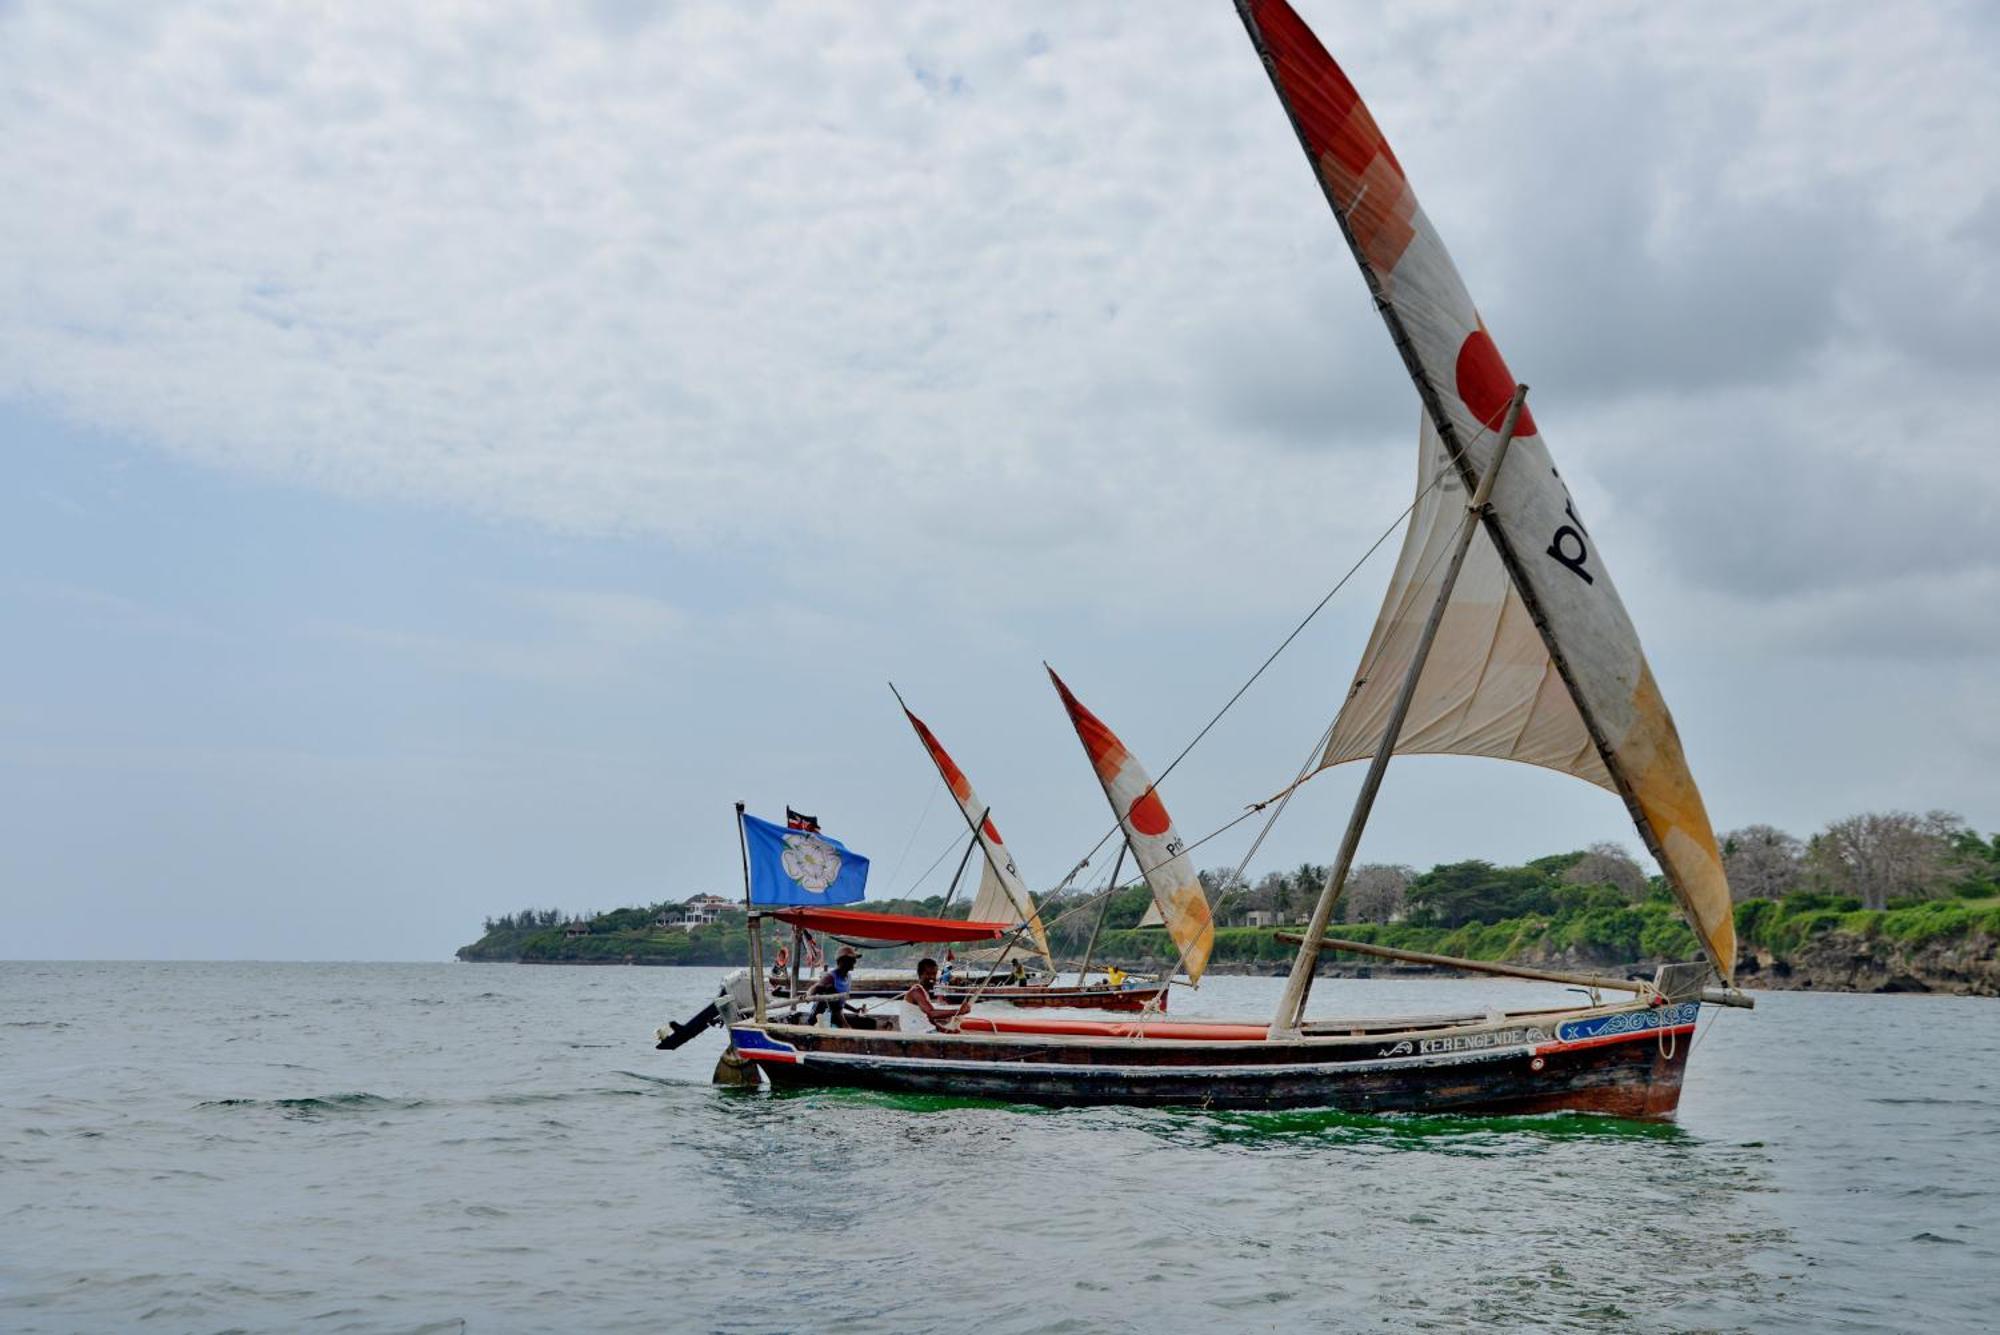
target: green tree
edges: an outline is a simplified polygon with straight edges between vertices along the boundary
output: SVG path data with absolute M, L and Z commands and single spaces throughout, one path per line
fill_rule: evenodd
M 1488 923 L 1535 913 L 1554 911 L 1553 888 L 1545 875 L 1529 867 L 1499 867 L 1480 859 L 1450 864 L 1442 864 L 1416 878 L 1407 890 L 1408 921 L 1414 925 L 1452 927 L 1474 922 Z

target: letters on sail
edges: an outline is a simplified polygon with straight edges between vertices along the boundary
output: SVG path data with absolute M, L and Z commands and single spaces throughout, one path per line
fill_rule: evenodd
M 1396 746 L 1396 753 L 1477 755 L 1518 761 L 1561 771 L 1617 791 L 1537 628 L 1508 576 L 1490 537 L 1483 530 L 1474 534 Z M 1319 768 L 1371 757 L 1377 749 L 1424 620 L 1436 598 L 1449 548 L 1465 515 L 1467 494 L 1428 418 L 1422 424 L 1417 498 L 1384 603 Z
M 1483 537 L 1510 584 L 1497 600 L 1487 579 L 1488 654 L 1473 659 L 1468 643 L 1439 640 L 1431 657 L 1454 662 L 1441 667 L 1435 706 L 1464 698 L 1457 722 L 1433 709 L 1427 750 L 1462 730 L 1473 754 L 1492 754 L 1522 705 L 1523 682 L 1506 679 L 1532 669 L 1508 622 L 1539 619 L 1543 647 L 1602 766 L 1602 777 L 1585 772 L 1587 764 L 1556 765 L 1618 791 L 1723 979 L 1733 977 L 1735 941 L 1730 898 L 1712 828 L 1685 760 L 1680 740 L 1595 541 L 1557 473 L 1531 413 L 1523 409 L 1506 463 L 1496 481 Z M 1516 383 L 1393 153 L 1349 80 L 1285 0 L 1237 0 L 1238 8 L 1423 401 L 1435 441 L 1467 489 L 1473 488 L 1487 466 Z M 1574 735 L 1562 710 L 1537 689 L 1515 744 L 1534 754 L 1551 755 Z M 1482 672 L 1490 660 L 1503 671 L 1491 692 L 1475 679 L 1445 688 L 1451 672 Z M 1363 695 L 1382 675 L 1396 675 L 1390 652 L 1364 667 Z M 1458 607 L 1461 629 L 1477 625 L 1479 603 Z M 1397 621 L 1398 589 L 1393 585 L 1384 620 Z M 1366 730 L 1358 713 L 1347 746 Z M 1377 634 L 1393 642 L 1396 628 L 1377 626 Z
M 1207 899 L 1184 844 L 1146 771 L 1112 732 L 1074 697 L 1052 668 L 1049 672 L 1150 890 L 1161 920 L 1175 943 L 1189 981 L 1200 981 L 1213 947 L 1213 923 Z
M 1044 928 L 1032 898 L 986 806 L 981 803 L 963 772 L 946 752 L 926 724 L 905 706 L 905 713 L 968 822 L 974 825 L 983 852 L 981 881 L 969 915 L 972 921 L 1026 923 L 1036 951 L 1047 965 L 1053 965 Z

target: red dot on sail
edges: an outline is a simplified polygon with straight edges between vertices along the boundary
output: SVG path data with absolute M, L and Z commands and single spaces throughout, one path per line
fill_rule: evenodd
M 989 818 L 983 822 L 982 829 L 985 836 L 992 844 L 999 845 L 1004 843 L 994 823 Z
M 1150 790 L 1133 805 L 1127 816 L 1133 828 L 1143 835 L 1157 837 L 1167 832 L 1171 824 L 1170 818 L 1156 792 Z
M 1490 336 L 1482 326 L 1467 336 L 1456 358 L 1455 376 L 1457 392 L 1475 417 L 1488 428 L 1497 431 L 1501 426 L 1517 383 Z M 1524 403 L 1515 434 L 1522 437 L 1538 434 L 1531 413 Z

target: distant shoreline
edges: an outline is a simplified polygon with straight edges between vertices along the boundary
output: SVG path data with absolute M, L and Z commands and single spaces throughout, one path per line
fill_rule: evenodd
M 1818 991 L 1854 994 L 1914 994 L 2000 997 L 2000 959 L 1996 959 L 1995 942 L 1990 939 L 1968 952 L 1954 951 L 1928 969 L 1908 960 L 1878 959 L 1853 940 L 1831 940 L 1809 958 L 1781 959 L 1767 955 L 1744 959 L 1736 981 L 1747 991 Z M 1476 972 L 1415 965 L 1361 964 L 1322 961 L 1315 977 L 1366 980 L 1487 977 Z M 692 963 L 638 958 L 504 959 L 464 959 L 467 963 L 606 967 L 717 968 L 743 967 L 742 963 Z M 1211 965 L 1208 976 L 1284 977 L 1285 967 L 1260 961 L 1226 961 Z M 1609 976 L 1649 976 L 1659 962 L 1637 961 L 1621 964 L 1594 962 L 1588 966 Z M 1139 976 L 1148 976 L 1165 966 L 1160 960 L 1102 961 Z M 1550 961 L 1531 959 L 1513 962 L 1542 966 Z
M 1779 900 L 1753 899 L 1736 904 L 1737 983 L 1752 989 L 1864 993 L 1899 992 L 2000 996 L 2000 896 L 1935 899 L 1870 910 L 1851 899 L 1802 893 Z M 1335 931 L 1360 943 L 1485 962 L 1505 962 L 1570 973 L 1649 976 L 1659 962 L 1696 958 L 1697 947 L 1672 900 L 1659 891 L 1631 901 L 1609 887 L 1568 887 L 1560 893 L 1592 902 L 1489 919 L 1339 923 Z M 536 915 L 531 925 L 492 919 L 481 939 L 458 950 L 457 959 L 473 962 L 739 967 L 750 957 L 750 940 L 742 910 L 732 907 L 688 928 L 656 922 L 653 912 L 629 908 L 558 924 L 553 913 Z M 1207 971 L 1220 976 L 1283 976 L 1294 953 L 1267 927 L 1217 926 Z M 1095 944 L 1095 961 L 1152 976 L 1175 965 L 1171 944 L 1160 930 L 1121 927 L 1104 930 Z M 1328 954 L 1318 976 L 1358 978 L 1436 977 L 1447 971 Z M 918 951 L 907 948 L 873 956 L 883 963 L 912 964 Z M 1082 955 L 1082 942 L 1056 943 L 1059 954 Z

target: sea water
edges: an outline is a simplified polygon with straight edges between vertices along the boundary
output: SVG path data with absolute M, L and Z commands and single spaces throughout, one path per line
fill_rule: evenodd
M 1178 1331 L 1518 1328 L 1828 1330 L 1981 1329 L 2000 1323 L 2000 1001 L 1922 996 L 1761 994 L 1756 1011 L 1704 1012 L 1677 1122 L 1031 1108 L 835 1092 L 777 1095 L 711 1087 L 719 1033 L 661 1054 L 652 1030 L 701 1007 L 721 970 L 484 965 L 0 963 L 0 1330 L 293 1330 Z M 1313 1011 L 1373 1014 L 1561 1002 L 1561 988 L 1497 981 L 1320 981 Z M 1219 978 L 1173 995 L 1173 1013 L 1261 1015 L 1276 1001 L 1276 979 Z

